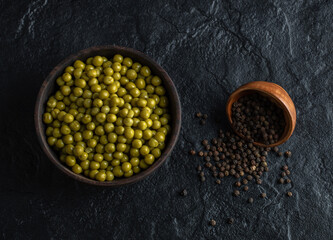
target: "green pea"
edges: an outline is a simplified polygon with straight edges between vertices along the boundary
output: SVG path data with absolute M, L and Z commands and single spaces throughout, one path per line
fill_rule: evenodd
M 141 170 L 139 166 L 134 166 L 133 169 L 134 174 L 135 173 L 139 173 Z
M 124 58 L 122 63 L 129 68 L 130 67 L 132 66 L 133 62 L 131 58 L 125 57 L 127 58 Z
M 43 122 L 47 124 L 50 124 L 53 120 L 53 118 L 51 114 L 49 113 L 44 113 L 43 118 Z
M 67 155 L 65 160 L 66 164 L 70 167 L 74 166 L 76 164 L 76 160 L 74 156 Z
M 150 68 L 146 66 L 143 66 L 140 70 L 140 74 L 144 76 L 145 77 L 146 77 L 150 76 L 151 72 Z
M 140 160 L 139 167 L 142 169 L 147 169 L 149 166 L 150 165 L 146 165 L 148 164 L 143 160 Z
M 143 157 L 144 156 L 148 154 L 149 154 L 150 151 L 148 146 L 144 145 L 140 148 L 140 153 Z
M 122 170 L 125 172 L 127 172 L 131 170 L 132 168 L 132 167 L 131 163 L 127 162 L 124 162 L 122 165 Z
M 126 127 L 124 133 L 125 137 L 128 139 L 132 139 L 134 136 L 135 132 L 136 131 L 129 127 Z
M 151 138 L 149 141 L 148 145 L 153 148 L 154 148 L 158 147 L 159 143 L 155 138 Z
M 95 179 L 95 176 L 100 172 L 96 169 L 94 170 L 89 171 L 89 178 L 94 179 Z
M 85 161 L 81 161 L 80 164 L 81 168 L 84 170 L 85 170 L 89 169 L 90 163 L 90 161 L 88 160 L 83 160 Z
M 114 179 L 114 175 L 113 172 L 109 171 L 106 171 L 106 181 L 112 181 Z
M 91 170 L 96 170 L 100 168 L 100 163 L 95 161 L 91 161 L 89 166 Z
M 106 179 L 106 173 L 100 171 L 95 175 L 95 179 L 101 182 L 105 181 Z
M 121 167 L 119 166 L 115 166 L 113 170 L 113 172 L 114 176 L 118 177 L 122 177 L 124 174 L 124 173 Z

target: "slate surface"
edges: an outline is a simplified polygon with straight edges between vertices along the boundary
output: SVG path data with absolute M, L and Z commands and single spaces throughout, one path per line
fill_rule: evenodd
M 47 0 L 27 1 L 2 1 L 0 2 L 1 16 L 0 53 L 1 151 L 0 186 L 0 239 L 82 239 L 86 238 L 129 239 L 333 239 L 332 191 L 333 176 L 332 145 L 333 139 L 333 63 L 332 44 L 333 1 L 251 1 L 114 1 L 51 1 Z M 155 174 L 136 184 L 117 189 L 97 188 L 81 184 L 66 177 L 50 163 L 40 148 L 34 130 L 33 113 L 35 100 L 41 84 L 51 69 L 69 54 L 92 45 L 114 44 L 136 48 L 149 55 L 165 68 L 175 83 L 181 98 L 183 114 L 183 124 L 180 139 L 171 157 Z M 297 108 L 298 121 L 294 135 L 282 148 L 292 150 L 294 156 L 289 160 L 270 156 L 268 161 L 271 172 L 264 174 L 264 184 L 260 187 L 251 185 L 249 192 L 236 199 L 231 196 L 233 179 L 224 179 L 221 185 L 216 185 L 211 177 L 204 184 L 198 181 L 195 168 L 200 161 L 185 154 L 191 148 L 199 148 L 199 142 L 203 136 L 213 137 L 220 127 L 225 128 L 226 124 L 224 106 L 229 94 L 239 86 L 251 80 L 271 81 L 280 84 L 289 92 Z M 292 171 L 293 184 L 289 186 L 276 185 L 279 169 L 284 163 L 288 163 Z M 201 127 L 193 116 L 197 110 L 209 113 L 207 126 Z M 234 226 L 224 223 L 229 216 L 236 219 Z M 250 195 L 256 199 L 252 206 L 245 202 Z M 208 222 L 213 217 L 217 222 L 216 227 L 209 227 Z M 185 188 L 189 194 L 185 199 L 178 192 Z M 257 197 L 263 191 L 267 192 L 268 198 L 264 200 Z M 295 195 L 291 198 L 285 197 L 285 192 L 290 189 Z

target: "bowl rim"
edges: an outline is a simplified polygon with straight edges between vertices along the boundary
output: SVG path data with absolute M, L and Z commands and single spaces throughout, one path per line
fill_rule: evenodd
M 35 105 L 34 118 L 36 132 L 38 140 L 44 152 L 50 161 L 67 176 L 81 182 L 96 186 L 101 186 L 116 187 L 135 183 L 147 177 L 157 170 L 166 160 L 170 155 L 176 144 L 179 137 L 181 126 L 181 104 L 177 90 L 173 82 L 167 72 L 157 63 L 150 57 L 143 53 L 135 49 L 131 48 L 114 45 L 103 45 L 99 46 L 95 46 L 83 49 L 67 57 L 55 66 L 44 80 L 38 93 Z M 54 151 L 48 144 L 46 138 L 43 128 L 42 114 L 45 112 L 45 104 L 49 96 L 45 96 L 47 86 L 54 84 L 56 79 L 58 76 L 57 72 L 66 67 L 70 61 L 72 63 L 80 57 L 82 58 L 87 58 L 95 52 L 100 51 L 106 51 L 104 50 L 114 51 L 116 55 L 118 50 L 125 58 L 127 53 L 134 56 L 129 56 L 133 59 L 134 58 L 138 61 L 143 60 L 149 63 L 148 66 L 157 70 L 156 73 L 163 81 L 169 90 L 168 94 L 173 100 L 173 106 L 176 116 L 172 116 L 172 126 L 170 136 L 160 157 L 148 168 L 143 171 L 128 178 L 121 178 L 109 182 L 107 181 L 101 182 L 87 178 L 83 175 L 74 173 L 58 159 Z M 44 102 L 41 100 L 45 97 Z
M 229 97 L 226 106 L 226 111 L 228 120 L 231 127 L 236 134 L 242 138 L 245 138 L 245 136 L 237 131 L 236 130 L 233 125 L 232 116 L 231 112 L 229 113 L 231 110 L 232 104 L 238 100 L 241 96 L 247 95 L 247 93 L 256 92 L 260 94 L 264 94 L 274 100 L 277 105 L 283 110 L 284 117 L 286 122 L 286 125 L 281 137 L 278 141 L 272 144 L 267 145 L 259 142 L 253 142 L 253 144 L 258 146 L 265 147 L 273 147 L 278 146 L 282 144 L 288 140 L 291 136 L 295 128 L 296 122 L 296 110 L 294 104 L 289 95 L 281 86 L 275 83 L 263 81 L 252 81 L 241 86 L 234 91 Z M 272 93 L 263 89 L 257 88 L 250 84 L 257 83 L 269 84 L 280 89 L 285 95 L 285 96 L 289 98 L 292 104 L 292 107 L 295 112 L 294 121 L 293 120 L 293 114 L 289 108 L 287 107 L 287 103 Z

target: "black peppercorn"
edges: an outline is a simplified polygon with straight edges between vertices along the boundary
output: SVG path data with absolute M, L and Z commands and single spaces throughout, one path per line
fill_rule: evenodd
M 187 196 L 187 194 L 188 194 L 186 189 L 185 189 L 181 191 L 180 194 L 182 196 Z
M 262 198 L 266 198 L 267 194 L 266 196 L 266 193 L 261 193 L 260 197 Z
M 291 151 L 289 150 L 285 152 L 285 157 L 290 158 L 291 156 Z
M 233 195 L 237 197 L 238 196 L 240 195 L 240 191 L 238 190 L 234 190 Z
M 234 219 L 232 218 L 228 218 L 227 221 L 228 224 L 233 224 L 234 223 Z
M 215 226 L 216 225 L 216 221 L 213 219 L 209 221 L 209 223 L 211 226 Z

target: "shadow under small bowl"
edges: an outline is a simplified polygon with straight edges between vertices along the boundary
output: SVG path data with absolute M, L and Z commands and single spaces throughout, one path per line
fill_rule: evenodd
M 109 186 L 114 187 L 134 183 L 146 177 L 155 171 L 166 161 L 173 149 L 178 139 L 181 126 L 181 107 L 178 94 L 174 84 L 169 76 L 164 69 L 149 57 L 141 52 L 133 49 L 119 46 L 105 45 L 107 46 L 97 46 L 82 50 L 75 54 L 71 55 L 61 62 L 52 70 L 43 83 L 39 92 L 36 103 L 34 117 L 37 136 L 43 150 L 52 163 L 64 173 L 68 176 L 76 180 L 89 184 L 99 186 Z M 108 182 L 101 182 L 87 178 L 87 177 L 74 173 L 60 161 L 55 151 L 48 145 L 45 133 L 45 125 L 42 120 L 42 116 L 45 110 L 48 98 L 55 92 L 56 86 L 56 80 L 63 72 L 66 67 L 73 64 L 75 60 L 80 60 L 85 61 L 87 58 L 98 55 L 104 56 L 109 58 L 116 54 L 120 54 L 125 57 L 129 57 L 138 62 L 149 67 L 154 75 L 158 75 L 162 79 L 169 101 L 169 106 L 171 118 L 171 131 L 168 135 L 166 140 L 165 147 L 159 159 L 156 160 L 150 167 L 143 171 L 128 178 L 121 178 Z
M 228 120 L 235 133 L 241 137 L 245 139 L 245 136 L 236 131 L 237 130 L 233 127 L 232 114 L 232 104 L 240 98 L 244 96 L 249 94 L 258 93 L 267 97 L 274 103 L 283 110 L 286 125 L 281 137 L 276 143 L 268 145 L 258 142 L 253 143 L 258 146 L 268 147 L 272 147 L 280 145 L 288 140 L 291 136 L 295 128 L 296 122 L 296 110 L 294 104 L 292 100 L 286 91 L 280 86 L 274 83 L 261 81 L 254 81 L 243 85 L 234 91 L 230 96 L 227 102 L 226 109 Z

